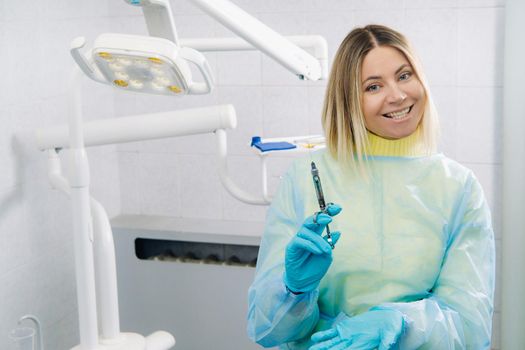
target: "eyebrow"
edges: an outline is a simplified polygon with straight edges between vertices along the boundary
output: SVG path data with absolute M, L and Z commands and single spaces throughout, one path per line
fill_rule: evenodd
M 396 75 L 402 71 L 405 67 L 412 67 L 409 64 L 405 63 L 406 64 L 402 64 L 396 71 L 394 75 Z M 382 79 L 382 77 L 380 76 L 370 76 L 361 83 L 364 84 L 369 80 L 373 80 Z

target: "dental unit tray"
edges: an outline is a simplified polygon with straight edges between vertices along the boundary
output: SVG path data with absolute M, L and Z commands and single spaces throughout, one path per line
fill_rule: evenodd
M 295 153 L 310 152 L 325 148 L 325 137 L 321 135 L 311 135 L 307 136 L 286 137 L 280 138 L 266 138 L 264 139 L 258 136 L 254 136 L 250 145 L 255 152 L 261 156 L 276 152 Z

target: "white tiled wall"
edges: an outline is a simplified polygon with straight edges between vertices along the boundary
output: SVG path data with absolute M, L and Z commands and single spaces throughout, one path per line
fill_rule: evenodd
M 68 76 L 72 63 L 67 50 L 72 37 L 83 34 L 90 41 L 98 34 L 106 31 L 145 34 L 146 30 L 141 11 L 118 0 L 0 1 L 0 67 L 4 67 L 0 84 L 0 165 L 0 345 L 0 349 L 7 349 L 7 331 L 15 326 L 17 318 L 26 313 L 35 313 L 43 320 L 47 349 L 64 349 L 73 346 L 78 340 L 69 200 L 50 188 L 45 177 L 45 156 L 34 149 L 31 136 L 34 128 L 66 122 L 67 115 L 66 97 Z M 441 118 L 443 128 L 441 150 L 474 170 L 484 187 L 493 212 L 498 248 L 501 240 L 500 194 L 502 82 L 503 0 L 289 0 L 283 1 L 233 0 L 282 34 L 322 34 L 328 39 L 330 60 L 344 36 L 355 26 L 374 22 L 393 26 L 409 36 L 421 56 Z M 326 82 L 302 82 L 260 53 L 206 53 L 219 85 L 212 95 L 181 99 L 123 94 L 88 81 L 84 85 L 86 119 L 92 119 L 227 103 L 236 105 L 238 128 L 228 133 L 230 156 L 228 162 L 232 177 L 245 189 L 259 192 L 258 161 L 246 145 L 254 134 L 268 137 L 321 132 L 319 118 Z M 214 135 L 200 135 L 175 139 L 96 148 L 89 151 L 92 171 L 93 193 L 113 215 L 119 213 L 136 213 L 230 220 L 238 218 L 257 221 L 264 220 L 265 208 L 245 205 L 233 199 L 221 186 L 216 171 Z M 230 32 L 185 0 L 171 0 L 180 38 L 232 36 Z M 290 161 L 288 157 L 277 157 L 269 160 L 270 190 L 274 189 Z M 493 348 L 499 348 L 500 297 L 497 289 Z
M 46 155 L 37 150 L 33 138 L 35 128 L 67 123 L 67 83 L 73 63 L 68 51 L 71 39 L 82 34 L 92 40 L 95 34 L 108 28 L 108 5 L 106 0 L 86 1 L 36 1 L 28 0 L 12 1 L 0 0 L 0 121 L 0 349 L 14 349 L 8 338 L 8 331 L 16 327 L 18 318 L 29 313 L 37 315 L 42 322 L 46 349 L 69 349 L 78 342 L 78 324 L 77 319 L 70 202 L 64 195 L 51 189 L 47 180 Z M 120 193 L 118 170 L 118 159 L 115 147 L 99 147 L 88 152 L 91 161 L 93 193 L 105 206 L 112 216 L 120 211 Z M 103 118 L 113 114 L 113 97 L 110 89 L 104 91 L 90 83 L 84 83 L 85 120 Z M 62 158 L 68 157 L 64 150 Z

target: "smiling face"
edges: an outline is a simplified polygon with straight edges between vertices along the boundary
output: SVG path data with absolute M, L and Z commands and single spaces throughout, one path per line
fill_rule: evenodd
M 414 132 L 422 119 L 425 101 L 425 93 L 422 85 L 409 62 L 402 52 L 392 47 L 386 46 L 379 46 L 372 49 L 365 57 L 361 66 L 362 88 L 362 104 L 366 127 L 371 132 L 386 139 L 398 139 L 408 136 Z

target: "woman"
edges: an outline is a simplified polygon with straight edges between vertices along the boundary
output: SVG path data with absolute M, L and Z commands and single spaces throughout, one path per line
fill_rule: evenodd
M 268 213 L 266 227 L 261 244 L 255 280 L 249 291 L 248 333 L 253 340 L 266 347 L 277 346 L 286 349 L 489 349 L 493 306 L 494 272 L 494 241 L 489 210 L 478 182 L 471 171 L 435 151 L 437 118 L 425 79 L 420 66 L 404 36 L 385 26 L 371 25 L 352 31 L 343 41 L 336 55 L 328 84 L 322 119 L 327 141 L 327 151 L 314 153 L 311 159 L 297 160 L 284 178 Z M 325 213 L 315 214 L 319 210 L 310 172 L 310 164 L 313 159 L 319 170 L 326 199 L 337 204 L 330 204 Z M 330 247 L 324 232 L 329 223 L 335 248 Z

